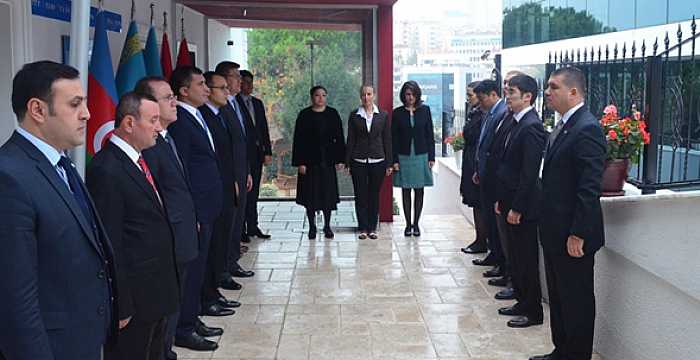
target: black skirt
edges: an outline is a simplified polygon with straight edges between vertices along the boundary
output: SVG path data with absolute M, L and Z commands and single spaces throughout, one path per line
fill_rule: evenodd
M 340 202 L 336 170 L 334 166 L 325 164 L 321 165 L 312 165 L 307 167 L 305 175 L 298 174 L 297 186 L 296 203 L 305 207 L 309 210 L 337 210 L 337 204 Z

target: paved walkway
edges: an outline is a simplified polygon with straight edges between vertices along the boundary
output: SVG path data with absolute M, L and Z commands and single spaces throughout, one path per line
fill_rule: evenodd
M 379 240 L 360 240 L 347 228 L 336 231 L 336 239 L 309 241 L 302 229 L 307 227 L 303 209 L 291 203 L 265 203 L 261 205 L 261 227 L 270 231 L 274 238 L 266 241 L 254 240 L 250 251 L 242 260 L 242 266 L 256 270 L 256 277 L 242 280 L 244 287 L 241 291 L 225 291 L 227 297 L 240 300 L 244 304 L 232 317 L 204 319 L 207 324 L 225 327 L 225 334 L 218 340 L 220 348 L 214 353 L 198 353 L 176 348 L 180 359 L 327 359 L 331 360 L 398 359 L 520 360 L 550 351 L 548 313 L 545 307 L 545 325 L 521 330 L 506 328 L 507 318 L 496 314 L 498 308 L 512 303 L 492 300 L 497 289 L 487 285 L 480 273 L 485 270 L 471 265 L 472 256 L 465 256 L 457 249 L 473 239 L 473 230 L 462 215 L 426 215 L 422 221 L 423 237 L 407 238 L 403 236 L 403 219 L 397 215 L 393 224 L 382 224 Z M 352 203 L 342 203 L 334 222 L 338 226 L 351 226 L 355 222 Z

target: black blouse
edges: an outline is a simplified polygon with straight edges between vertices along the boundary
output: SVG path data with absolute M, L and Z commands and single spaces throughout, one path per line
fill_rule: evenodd
M 345 143 L 342 125 L 342 121 L 336 109 L 327 106 L 323 112 L 315 112 L 309 107 L 302 110 L 299 114 L 296 121 L 292 151 L 292 166 L 298 166 L 303 165 L 307 166 L 314 165 L 333 165 L 345 162 Z

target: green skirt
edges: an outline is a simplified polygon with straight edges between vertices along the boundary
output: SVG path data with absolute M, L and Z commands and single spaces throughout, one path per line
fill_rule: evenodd
M 395 187 L 406 188 L 420 188 L 433 186 L 433 175 L 428 163 L 428 154 L 410 155 L 398 155 L 399 159 L 400 170 L 393 175 L 393 184 Z

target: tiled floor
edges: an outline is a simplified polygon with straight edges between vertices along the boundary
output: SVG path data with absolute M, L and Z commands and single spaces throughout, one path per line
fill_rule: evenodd
M 227 297 L 240 300 L 244 305 L 230 318 L 203 318 L 207 324 L 225 327 L 225 334 L 218 340 L 220 347 L 215 353 L 198 353 L 176 348 L 180 359 L 327 359 L 331 360 L 394 359 L 437 359 L 520 360 L 551 350 L 548 325 L 521 330 L 505 327 L 506 318 L 496 314 L 498 307 L 511 304 L 492 299 L 497 289 L 487 285 L 481 273 L 484 269 L 470 265 L 472 257 L 461 254 L 458 249 L 472 240 L 473 230 L 461 215 L 426 215 L 422 221 L 423 237 L 403 237 L 403 220 L 396 216 L 394 224 L 382 224 L 379 240 L 358 240 L 349 228 L 355 222 L 352 203 L 342 203 L 334 222 L 339 227 L 334 240 L 308 240 L 302 231 L 306 226 L 303 210 L 292 203 L 261 203 L 261 227 L 270 231 L 274 238 L 266 241 L 254 240 L 250 252 L 242 260 L 242 266 L 256 270 L 255 278 L 242 280 L 244 287 L 241 291 L 224 292 Z

